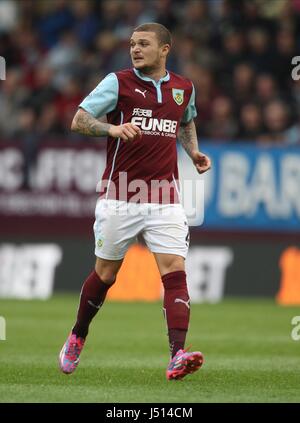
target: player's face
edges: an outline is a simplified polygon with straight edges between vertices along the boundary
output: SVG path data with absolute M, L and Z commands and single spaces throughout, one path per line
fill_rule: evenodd
M 130 43 L 130 53 L 133 65 L 135 68 L 140 70 L 157 68 L 163 65 L 167 54 L 169 50 L 168 45 L 160 46 L 158 41 L 157 36 L 154 32 L 134 32 L 131 38 Z

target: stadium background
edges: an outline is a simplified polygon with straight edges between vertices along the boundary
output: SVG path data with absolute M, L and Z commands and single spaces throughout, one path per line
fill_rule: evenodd
M 211 1 L 69 0 L 0 0 L 0 55 L 6 60 L 6 76 L 0 82 L 0 299 L 0 315 L 11 319 L 24 308 L 30 314 L 27 304 L 4 299 L 50 300 L 29 304 L 52 315 L 51 301 L 57 298 L 62 307 L 61 293 L 73 293 L 66 301 L 70 325 L 81 285 L 94 263 L 92 229 L 94 208 L 97 196 L 95 188 L 105 164 L 105 139 L 88 139 L 70 132 L 70 123 L 79 103 L 107 73 L 131 66 L 128 51 L 128 37 L 136 25 L 150 21 L 161 22 L 173 32 L 174 47 L 168 62 L 168 69 L 186 75 L 195 84 L 198 115 L 196 121 L 200 148 L 212 158 L 213 169 L 202 177 L 197 175 L 185 154 L 178 148 L 181 179 L 204 180 L 205 192 L 204 223 L 193 221 L 191 228 L 191 245 L 187 265 L 188 282 L 195 313 L 193 319 L 212 318 L 230 312 L 225 303 L 235 297 L 253 300 L 248 316 L 246 303 L 234 303 L 230 329 L 234 326 L 242 308 L 255 327 L 254 309 L 260 305 L 271 314 L 281 312 L 269 307 L 275 301 L 282 305 L 300 305 L 300 75 L 292 58 L 300 55 L 300 2 L 296 0 Z M 111 305 L 117 316 L 125 310 L 119 301 L 161 301 L 161 282 L 151 255 L 143 245 L 137 245 L 129 251 L 119 276 L 107 299 L 118 301 Z M 297 312 L 292 308 L 292 314 L 285 315 L 285 324 L 277 315 L 269 321 L 270 331 L 274 330 L 273 323 L 289 338 L 291 317 Z M 215 303 L 211 308 L 196 309 L 197 303 Z M 65 326 L 60 328 L 63 342 Z M 264 297 L 272 303 L 260 303 Z

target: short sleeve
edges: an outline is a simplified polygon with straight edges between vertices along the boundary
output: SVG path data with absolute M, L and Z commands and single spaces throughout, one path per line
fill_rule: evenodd
M 194 85 L 192 84 L 193 86 L 191 96 L 188 104 L 186 108 L 183 116 L 180 122 L 187 123 L 189 122 L 197 116 L 197 113 L 195 105 L 195 92 Z
M 106 76 L 88 96 L 80 103 L 79 107 L 82 108 L 96 118 L 103 116 L 115 109 L 118 102 L 118 94 L 119 88 L 118 83 L 118 79 L 115 73 L 111 73 Z

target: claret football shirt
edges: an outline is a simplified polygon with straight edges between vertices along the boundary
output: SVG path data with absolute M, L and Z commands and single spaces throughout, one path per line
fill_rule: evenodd
M 195 91 L 191 81 L 172 72 L 166 72 L 165 76 L 158 81 L 151 79 L 134 68 L 108 74 L 99 84 L 83 101 L 79 106 L 96 118 L 106 115 L 108 123 L 119 125 L 129 122 L 141 128 L 143 138 L 127 143 L 121 140 L 108 137 L 107 142 L 107 161 L 105 170 L 102 176 L 102 186 L 100 196 L 104 198 L 131 201 L 135 198 L 138 202 L 173 203 L 179 202 L 178 174 L 176 140 L 180 124 L 188 122 L 197 115 L 195 107 Z M 162 194 L 161 187 L 169 183 L 172 187 L 169 197 Z

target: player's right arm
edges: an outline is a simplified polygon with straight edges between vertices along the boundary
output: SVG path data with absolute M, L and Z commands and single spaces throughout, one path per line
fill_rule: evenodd
M 113 138 L 119 138 L 126 142 L 128 141 L 132 141 L 141 136 L 141 131 L 139 127 L 130 123 L 126 123 L 121 125 L 114 125 L 100 121 L 94 117 L 88 112 L 83 109 L 79 108 L 73 119 L 71 126 L 71 130 L 86 136 L 96 137 L 109 136 Z
M 139 127 L 130 123 L 115 125 L 97 120 L 116 109 L 118 102 L 119 89 L 117 76 L 113 72 L 104 78 L 98 85 L 82 102 L 79 106 L 79 108 L 74 117 L 71 126 L 71 130 L 80 134 L 94 137 L 109 136 L 113 138 L 119 138 L 125 142 L 132 141 L 142 135 L 141 131 Z

